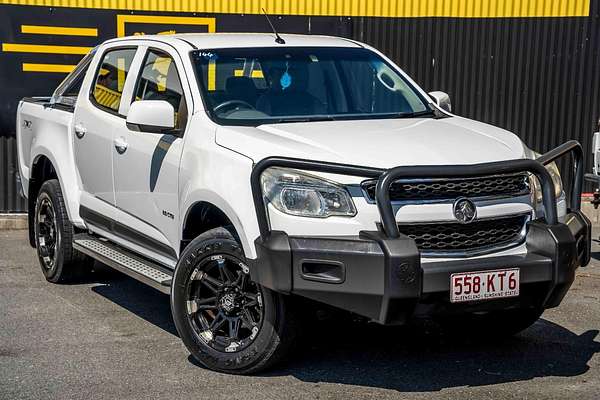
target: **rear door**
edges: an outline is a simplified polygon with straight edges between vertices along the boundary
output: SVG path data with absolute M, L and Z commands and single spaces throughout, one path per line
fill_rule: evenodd
M 148 100 L 164 100 L 170 103 L 175 110 L 176 128 L 173 132 L 162 134 L 131 130 L 126 126 L 120 126 L 115 132 L 115 138 L 126 145 L 126 150 L 120 153 L 112 149 L 114 172 L 115 198 L 117 207 L 117 218 L 129 228 L 128 239 L 169 259 L 176 260 L 180 237 L 179 227 L 178 174 L 184 135 L 188 118 L 188 104 L 191 104 L 189 87 L 184 88 L 181 82 L 186 82 L 180 58 L 168 45 L 156 43 L 146 48 L 140 70 L 136 80 L 131 101 Z
M 91 65 L 95 69 L 89 92 L 80 94 L 74 114 L 74 153 L 82 189 L 80 215 L 86 222 L 106 231 L 111 231 L 115 204 L 113 181 L 112 154 L 114 150 L 113 139 L 115 129 L 125 125 L 125 118 L 121 111 L 122 96 L 137 49 L 136 46 L 106 48 L 99 56 L 99 63 Z

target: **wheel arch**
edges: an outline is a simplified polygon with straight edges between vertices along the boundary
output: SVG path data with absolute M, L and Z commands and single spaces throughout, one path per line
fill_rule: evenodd
M 66 139 L 70 136 L 64 132 L 60 132 L 50 129 L 41 131 L 35 144 L 31 150 L 31 166 L 29 172 L 30 177 L 33 177 L 34 171 L 34 167 L 51 163 L 54 172 L 59 182 L 65 203 L 68 216 L 71 223 L 78 228 L 84 228 L 85 224 L 79 215 L 79 204 L 81 184 L 78 177 L 77 167 L 74 158 L 72 143 Z M 33 193 L 28 187 L 28 194 Z M 43 161 L 44 164 L 38 164 L 45 159 L 49 161 Z M 48 132 L 48 134 L 41 134 L 41 132 Z
M 201 234 L 211 229 L 218 227 L 224 227 L 240 242 L 242 242 L 239 232 L 239 222 L 237 225 L 231 217 L 220 207 L 209 201 L 196 201 L 188 207 L 184 215 L 181 226 L 181 238 L 180 251 L 182 252 L 189 243 L 195 238 Z

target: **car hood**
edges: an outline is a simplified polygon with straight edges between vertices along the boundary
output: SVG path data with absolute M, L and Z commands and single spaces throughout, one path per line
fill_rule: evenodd
M 524 146 L 518 137 L 508 131 L 482 123 L 459 117 L 450 117 L 441 119 L 398 119 L 303 122 L 261 125 L 257 127 L 220 126 L 215 136 L 218 144 L 249 157 L 255 162 L 270 156 L 279 156 L 350 164 L 370 167 L 387 168 L 412 165 L 451 165 L 468 164 L 524 158 Z

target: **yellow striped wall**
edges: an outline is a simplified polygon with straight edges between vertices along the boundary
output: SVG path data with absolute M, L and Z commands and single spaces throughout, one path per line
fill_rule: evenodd
M 590 16 L 590 0 L 401 0 L 397 1 L 389 0 L 0 0 L 0 4 L 85 8 L 114 9 L 146 11 L 221 13 L 248 14 L 259 14 L 263 6 L 270 14 L 283 15 L 348 16 L 387 17 L 441 17 L 474 18 L 535 17 L 559 17 Z

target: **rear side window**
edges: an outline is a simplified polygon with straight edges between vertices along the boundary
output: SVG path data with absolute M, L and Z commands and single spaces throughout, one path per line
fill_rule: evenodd
M 125 83 L 131 64 L 137 49 L 116 49 L 105 53 L 96 74 L 95 81 L 93 88 L 92 97 L 96 105 L 109 111 L 118 112 L 122 94 Z
M 175 113 L 176 129 L 183 130 L 187 117 L 187 111 L 181 81 L 174 60 L 169 54 L 156 50 L 149 50 L 142 68 L 141 74 L 137 86 L 135 100 L 163 100 L 168 102 L 173 106 Z

